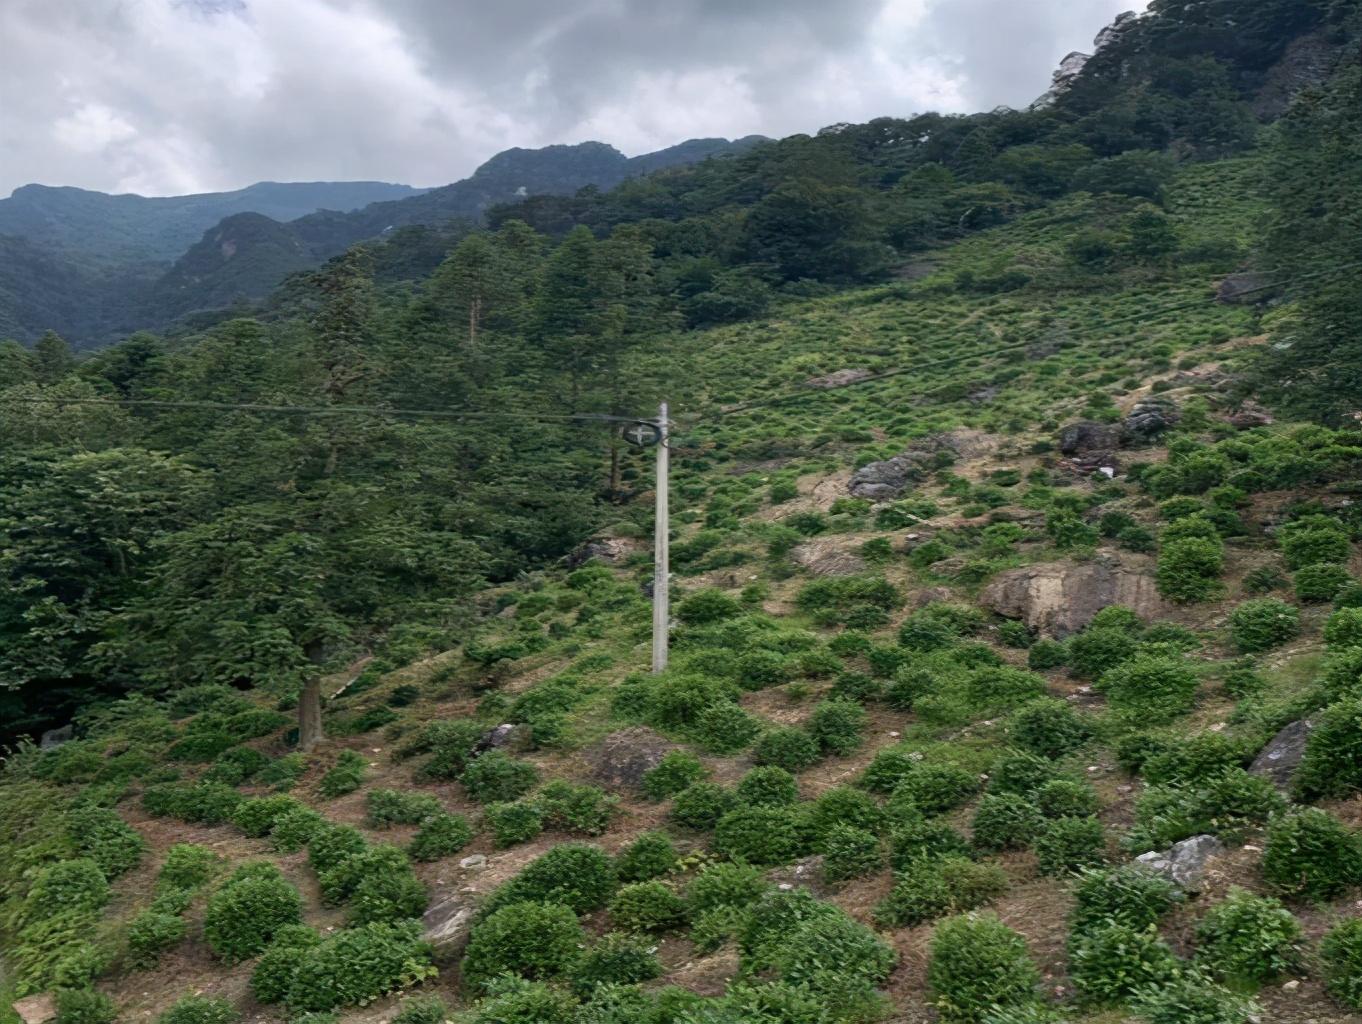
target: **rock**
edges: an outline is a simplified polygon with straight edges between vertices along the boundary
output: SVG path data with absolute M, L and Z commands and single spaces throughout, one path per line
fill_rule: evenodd
M 1292 979 L 1282 984 L 1281 988 L 1283 992 L 1292 993 L 1296 992 L 1300 987 L 1301 982 L 1297 979 Z
M 529 729 L 526 725 L 511 723 L 503 723 L 483 733 L 473 747 L 472 752 L 473 756 L 477 756 L 490 750 L 502 748 L 516 749 L 528 745 Z
M 639 786 L 644 773 L 657 765 L 673 744 L 661 735 L 645 727 L 631 727 L 613 733 L 603 739 L 586 757 L 593 766 L 593 775 L 597 781 L 610 786 Z
M 804 858 L 790 866 L 773 869 L 767 875 L 774 884 L 785 892 L 797 888 L 804 888 L 818 896 L 824 891 L 823 880 L 823 870 L 824 858 L 821 854 Z
M 854 496 L 879 501 L 889 501 L 898 498 L 913 484 L 921 480 L 927 475 L 930 458 L 925 452 L 909 451 L 888 460 L 871 463 L 855 471 L 848 484 L 848 492 Z
M 1176 424 L 1181 419 L 1181 412 L 1173 402 L 1165 398 L 1151 397 L 1138 401 L 1124 420 L 1124 428 L 1127 433 L 1143 438 L 1150 438 L 1160 435 Z
M 1247 430 L 1270 425 L 1275 422 L 1274 418 L 1267 410 L 1250 402 L 1229 417 L 1227 422 L 1239 430 Z
M 845 547 L 843 542 L 835 538 L 821 538 L 800 544 L 791 551 L 792 560 L 813 575 L 822 577 L 855 575 L 866 570 L 866 563 L 859 555 Z
M 475 854 L 464 858 L 459 861 L 459 868 L 466 870 L 481 870 L 485 868 L 487 864 L 487 856 L 480 854 Z
M 1277 733 L 1259 753 L 1251 764 L 1249 771 L 1254 774 L 1266 777 L 1278 788 L 1284 790 L 1289 789 L 1295 774 L 1303 758 L 1307 742 L 1314 725 L 1308 720 L 1300 720 L 1286 726 Z
M 436 960 L 446 962 L 458 959 L 466 946 L 476 911 L 476 905 L 468 893 L 446 893 L 436 897 L 425 912 L 422 919 L 425 940 L 433 947 Z
M 1216 837 L 1209 835 L 1199 835 L 1176 843 L 1167 850 L 1159 852 L 1148 852 L 1137 857 L 1135 862 L 1170 879 L 1180 887 L 1191 892 L 1199 891 L 1201 882 L 1205 875 L 1209 860 L 1223 853 L 1226 848 Z
M 620 565 L 640 548 L 640 541 L 632 538 L 595 538 L 584 543 L 566 557 L 566 564 L 573 569 L 592 561 L 598 561 L 610 565 Z
M 70 741 L 74 738 L 74 725 L 70 723 L 59 728 L 44 731 L 40 738 L 40 750 L 51 750 L 61 746 Z
M 1150 557 L 1101 548 L 1089 563 L 1061 562 L 1041 563 L 1004 572 L 994 578 L 981 594 L 980 603 L 1004 617 L 1022 620 L 1030 629 L 1060 638 L 1066 637 L 1084 628 L 1101 609 L 1114 604 L 1128 606 L 1147 621 L 1164 616 L 1168 609 L 1157 591 Z
M 1337 45 L 1331 42 L 1327 30 L 1298 37 L 1292 41 L 1276 64 L 1268 70 L 1264 81 L 1252 105 L 1256 116 L 1265 121 L 1277 120 L 1304 90 L 1322 85 L 1326 81 L 1338 58 L 1339 52 Z
M 1071 52 L 1063 58 L 1058 69 L 1052 74 L 1052 86 L 1029 106 L 1030 110 L 1040 110 L 1050 107 L 1071 88 L 1092 56 L 1119 40 L 1124 33 L 1139 16 L 1135 11 L 1127 11 L 1119 15 L 1094 38 L 1094 54 L 1090 55 L 1080 52 Z
M 55 1018 L 56 1014 L 55 994 L 50 993 L 43 993 L 24 998 L 13 1003 L 12 1008 L 15 1014 L 26 1024 L 42 1024 Z
M 849 368 L 840 370 L 824 375 L 811 378 L 805 381 L 806 386 L 817 389 L 825 390 L 841 387 L 864 380 L 872 376 L 872 372 L 868 369 L 862 368 Z
M 1058 447 L 1062 453 L 1070 456 L 1101 452 L 1108 452 L 1120 447 L 1125 438 L 1124 426 L 1117 424 L 1106 424 L 1089 421 L 1082 421 L 1064 426 L 1058 434 Z
M 1267 275 L 1253 271 L 1248 271 L 1229 275 L 1223 279 L 1217 289 L 1216 300 L 1223 304 L 1250 304 L 1265 300 L 1269 293 L 1267 286 L 1269 282 Z

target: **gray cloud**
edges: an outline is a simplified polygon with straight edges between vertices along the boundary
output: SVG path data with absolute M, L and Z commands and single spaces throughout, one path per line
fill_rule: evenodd
M 1080 48 L 1131 0 L 629 0 L 51 0 L 6 0 L 0 7 L 0 36 L 8 43 L 0 71 L 0 194 L 29 181 L 158 194 L 239 187 L 253 181 L 372 178 L 433 185 L 458 179 L 499 149 L 596 138 L 637 154 L 699 135 L 788 134 L 833 123 L 928 110 L 962 111 L 1024 104 L 1043 91 L 1060 56 Z

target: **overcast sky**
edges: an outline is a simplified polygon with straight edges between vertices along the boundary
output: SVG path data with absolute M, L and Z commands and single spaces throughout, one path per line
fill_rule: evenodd
M 31 181 L 157 195 L 237 188 L 258 180 L 385 180 L 432 186 L 459 179 L 499 149 L 598 139 L 634 156 L 696 136 L 787 135 L 834 123 L 933 110 L 970 111 L 1028 103 L 1047 88 L 1053 68 L 1069 50 L 1090 50 L 1093 35 L 1133 0 L 0 0 L 0 195 Z

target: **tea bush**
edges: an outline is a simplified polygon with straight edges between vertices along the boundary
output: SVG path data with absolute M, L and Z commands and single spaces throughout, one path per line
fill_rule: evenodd
M 487 752 L 474 759 L 459 778 L 471 798 L 480 803 L 488 803 L 512 801 L 530 791 L 538 782 L 538 771 L 532 764 L 514 758 L 498 748 Z
M 1048 782 L 1060 777 L 1058 768 L 1052 761 L 1023 750 L 1012 750 L 1004 753 L 990 768 L 987 786 L 988 793 L 1010 793 L 1028 797 Z
M 1115 868 L 1079 870 L 1077 883 L 1073 890 L 1074 906 L 1070 916 L 1071 935 L 1077 936 L 1108 923 L 1118 923 L 1137 931 L 1143 931 L 1153 927 L 1184 898 L 1177 886 L 1164 876 L 1150 871 L 1138 865 L 1123 865 Z
M 309 864 L 319 876 L 337 867 L 346 861 L 366 850 L 368 845 L 362 834 L 352 826 L 332 823 L 327 823 L 317 830 L 308 843 Z
M 1013 794 L 999 794 L 983 796 L 976 808 L 971 827 L 973 845 L 979 850 L 989 853 L 1023 849 L 1029 846 L 1043 826 L 1042 816 L 1035 806 L 1023 797 Z
M 177 843 L 168 850 L 157 880 L 158 889 L 164 888 L 186 890 L 196 889 L 205 884 L 212 875 L 217 862 L 217 855 L 207 847 L 186 843 Z
M 672 749 L 665 754 L 656 766 L 646 771 L 642 778 L 642 790 L 652 800 L 661 800 L 674 795 L 706 777 L 708 773 L 698 758 L 686 751 Z
M 474 831 L 465 818 L 460 814 L 440 813 L 425 820 L 407 848 L 409 856 L 418 862 L 432 862 L 459 852 L 473 839 Z
M 877 793 L 891 793 L 908 774 L 915 768 L 922 755 L 893 748 L 886 748 L 877 752 L 862 774 L 859 784 L 865 788 Z
M 1306 800 L 1322 797 L 1345 797 L 1362 787 L 1362 697 L 1338 701 L 1326 707 L 1318 716 L 1307 741 L 1303 759 L 1293 779 L 1293 789 L 1298 796 Z
M 609 912 L 614 923 L 626 929 L 642 931 L 664 931 L 680 925 L 686 916 L 684 902 L 666 885 L 657 881 L 646 881 L 626 885 L 620 888 L 609 903 Z
M 1010 739 L 1017 747 L 1043 758 L 1058 759 L 1083 746 L 1089 738 L 1090 730 L 1079 714 L 1065 700 L 1043 699 L 1022 706 L 1013 715 L 1009 730 Z
M 1342 589 L 1351 582 L 1352 578 L 1345 566 L 1327 563 L 1321 563 L 1304 567 L 1295 573 L 1293 579 L 1293 587 L 1297 600 L 1308 603 L 1321 603 L 1333 601 Z
M 1105 834 L 1101 824 L 1096 818 L 1063 817 L 1051 820 L 1036 838 L 1034 844 L 1038 870 L 1045 875 L 1057 875 L 1073 873 L 1085 868 L 1100 866 L 1105 860 Z
M 859 789 L 846 786 L 837 786 L 825 791 L 812 803 L 804 805 L 792 812 L 786 811 L 787 815 L 793 819 L 799 818 L 801 810 L 806 815 L 808 828 L 816 844 L 821 846 L 821 840 L 835 825 L 850 825 L 877 833 L 885 823 L 886 813 L 873 798 Z
M 719 863 L 704 867 L 690 882 L 685 893 L 686 906 L 693 921 L 704 914 L 725 908 L 745 908 L 756 902 L 769 887 L 761 871 L 757 868 L 745 864 Z
M 1041 980 L 1039 971 L 1030 956 L 1024 939 L 991 914 L 968 914 L 948 919 L 937 926 L 932 938 L 926 980 L 933 996 L 932 1003 L 945 1021 L 981 1022 L 991 1011 L 1024 1006 L 1037 1001 L 1037 989 Z
M 363 756 L 352 750 L 342 750 L 336 764 L 323 775 L 319 785 L 319 790 L 322 795 L 331 799 L 353 792 L 362 785 L 367 769 L 367 762 Z
M 157 1024 L 235 1024 L 241 1017 L 231 1004 L 221 999 L 191 995 L 183 997 L 157 1018 Z
M 442 1024 L 451 1017 L 451 1010 L 439 996 L 422 996 L 409 999 L 402 1004 L 401 1008 L 392 1018 L 393 1024 Z
M 607 795 L 600 787 L 573 783 L 563 779 L 555 779 L 546 784 L 536 797 L 536 802 L 543 815 L 545 827 L 576 832 L 591 836 L 599 835 L 605 831 L 618 803 L 618 798 Z
M 316 930 L 306 925 L 284 925 L 277 930 L 270 945 L 259 958 L 251 977 L 250 984 L 253 995 L 261 1003 L 269 1004 L 282 1002 L 287 996 L 302 951 L 318 945 L 322 940 Z
M 229 963 L 255 956 L 267 947 L 276 931 L 285 926 L 301 923 L 302 901 L 298 892 L 272 865 L 260 864 L 238 870 L 208 901 L 204 919 L 204 939 L 215 953 Z
M 1269 826 L 1262 861 L 1263 876 L 1275 890 L 1290 898 L 1314 902 L 1331 899 L 1362 883 L 1362 847 L 1357 836 L 1326 811 L 1314 808 L 1303 808 L 1274 820 Z
M 663 832 L 643 832 L 616 858 L 616 873 L 621 882 L 639 882 L 654 879 L 669 873 L 677 865 L 678 855 L 670 839 Z
M 461 966 L 465 982 L 475 990 L 502 973 L 514 973 L 530 979 L 545 979 L 564 975 L 572 969 L 580 957 L 579 948 L 585 942 L 585 934 L 571 909 L 563 905 L 520 902 L 505 905 L 482 920 L 472 930 Z
M 1189 971 L 1168 982 L 1148 987 L 1136 992 L 1131 1004 L 1148 1024 L 1251 1024 L 1262 1019 L 1256 1006 L 1249 1000 L 1227 989 L 1196 971 Z
M 1328 932 L 1321 943 L 1319 953 L 1323 968 L 1322 973 L 1325 986 L 1330 995 L 1344 1006 L 1362 1011 L 1362 918 L 1352 918 L 1337 925 Z
M 865 709 L 857 702 L 844 698 L 835 698 L 821 702 L 816 706 L 805 727 L 809 735 L 823 752 L 840 755 L 851 754 L 861 745 L 867 721 Z
M 572 969 L 572 978 L 574 991 L 587 998 L 600 986 L 613 986 L 637 984 L 661 976 L 662 967 L 655 954 L 654 947 L 640 937 L 624 934 L 612 933 L 601 937 L 580 959 Z
M 980 669 L 969 674 L 965 682 L 965 697 L 976 714 L 995 714 L 1003 712 L 1045 695 L 1046 683 L 1044 678 L 1034 673 L 1004 666 Z
M 598 848 L 584 844 L 568 843 L 556 846 L 527 865 L 520 873 L 497 888 L 483 904 L 483 913 L 488 914 L 498 907 L 516 902 L 562 903 L 579 914 L 604 907 L 617 886 L 613 862 Z
M 349 922 L 360 925 L 378 922 L 393 922 L 420 917 L 426 908 L 428 897 L 425 889 L 403 856 L 402 867 L 386 867 L 380 870 L 367 870 L 355 886 L 349 898 Z M 355 863 L 366 864 L 366 857 L 356 857 Z
M 739 802 L 756 806 L 786 806 L 796 803 L 799 798 L 798 786 L 794 776 L 784 769 L 773 765 L 754 767 L 740 779 L 734 791 Z
M 181 915 L 147 909 L 135 916 L 130 923 L 127 932 L 127 941 L 131 965 L 144 969 L 155 965 L 161 952 L 178 944 L 186 934 L 187 926 Z
M 1300 961 L 1301 927 L 1289 910 L 1274 898 L 1257 896 L 1239 887 L 1231 887 L 1226 897 L 1207 912 L 1197 926 L 1197 962 L 1219 977 L 1262 983 L 1296 969 Z
M 1260 598 L 1243 602 L 1234 609 L 1230 616 L 1230 636 L 1236 647 L 1243 653 L 1257 653 L 1280 645 L 1295 637 L 1299 631 L 1299 613 L 1294 607 L 1274 598 Z
M 1160 593 L 1165 597 L 1178 603 L 1189 603 L 1207 600 L 1220 591 L 1219 577 L 1223 568 L 1224 544 L 1218 539 L 1192 537 L 1168 542 L 1161 545 L 1156 568 L 1156 583 Z
M 422 938 L 420 922 L 405 921 L 397 923 L 373 923 L 338 931 L 316 945 L 301 951 L 284 1001 L 293 1012 L 324 1011 L 346 1006 L 361 1005 L 434 975 L 436 970 L 430 962 L 431 950 Z
M 1008 881 L 1005 872 L 997 866 L 977 863 L 960 856 L 920 858 L 895 873 L 895 885 L 888 895 L 874 908 L 876 922 L 888 927 L 908 927 L 943 916 L 978 908 L 1007 891 Z
M 792 773 L 797 773 L 810 767 L 819 760 L 819 746 L 806 730 L 792 727 L 770 729 L 759 738 L 753 750 L 754 759 L 758 765 L 772 765 L 783 768 Z
M 1063 667 L 1067 664 L 1068 656 L 1068 645 L 1062 642 L 1046 638 L 1041 638 L 1033 643 L 1029 648 L 1027 660 L 1028 668 L 1038 672 L 1048 671 Z
M 273 795 L 247 799 L 236 806 L 231 816 L 232 824 L 246 835 L 257 838 L 268 835 L 282 817 L 305 806 L 287 795 Z
M 1317 525 L 1307 527 L 1300 521 L 1285 526 L 1278 532 L 1279 542 L 1287 565 L 1294 570 L 1322 563 L 1346 563 L 1351 553 L 1348 537 L 1336 521 L 1331 522 L 1327 520 Z
M 498 848 L 505 848 L 529 841 L 537 837 L 543 830 L 544 824 L 543 815 L 538 805 L 529 801 L 492 804 L 484 809 L 483 824 L 492 834 L 494 845 Z
M 271 847 L 276 851 L 283 853 L 292 853 L 310 845 L 314 838 L 329 825 L 320 814 L 308 808 L 300 807 L 294 810 L 286 812 L 276 820 L 270 832 Z
M 883 849 L 879 838 L 874 832 L 854 826 L 839 823 L 830 827 L 820 840 L 824 858 L 823 865 L 823 876 L 826 881 L 834 883 L 875 873 L 883 865 Z
M 108 808 L 95 806 L 82 806 L 71 809 L 66 816 L 67 830 L 79 856 L 93 859 L 107 879 L 114 879 L 136 867 L 141 861 L 146 845 L 141 835 L 124 821 L 116 812 Z
M 1169 720 L 1187 712 L 1194 704 L 1199 680 L 1193 668 L 1180 659 L 1153 655 L 1140 655 L 1130 661 L 1109 670 L 1100 677 L 1096 688 L 1106 696 L 1109 706 L 1119 715 L 1148 722 Z
M 433 795 L 388 789 L 375 789 L 366 793 L 367 824 L 372 828 L 381 829 L 396 825 L 417 825 L 443 812 L 443 808 L 438 799 Z
M 1123 1004 L 1145 987 L 1166 985 L 1178 976 L 1180 967 L 1177 957 L 1152 929 L 1138 929 L 1122 923 L 1106 923 L 1097 925 L 1075 936 L 1070 948 L 1069 975 L 1080 995 L 1088 1002 L 1099 1005 Z
M 715 851 L 725 857 L 761 865 L 789 863 L 808 850 L 808 838 L 801 822 L 786 809 L 754 806 L 746 806 L 728 812 L 715 824 L 713 844 Z
M 678 823 L 697 830 L 711 830 L 722 816 L 732 810 L 737 801 L 733 793 L 713 783 L 699 782 L 692 785 L 676 796 L 670 811 L 670 817 Z
M 951 763 L 925 764 L 916 765 L 902 780 L 895 789 L 895 794 L 903 793 L 924 813 L 930 815 L 943 813 L 967 803 L 979 789 L 981 784 L 977 775 Z
M 1358 647 L 1362 647 L 1362 608 L 1344 608 L 1334 612 L 1325 623 L 1323 634 L 1326 644 L 1332 651 Z
M 1067 644 L 1066 663 L 1071 673 L 1079 678 L 1094 679 L 1106 671 L 1134 657 L 1139 652 L 1139 640 L 1128 629 L 1119 627 L 1090 627 L 1082 632 L 1070 638 Z
M 890 864 L 896 870 L 906 870 L 908 866 L 923 858 L 954 855 L 966 858 L 973 852 L 969 842 L 957 831 L 942 821 L 924 821 L 901 825 L 891 830 L 889 840 Z
M 695 724 L 691 732 L 697 742 L 708 751 L 717 754 L 734 754 L 748 747 L 761 731 L 761 720 L 749 713 L 737 704 L 726 702 L 719 702 L 705 707 L 698 713 Z
M 1036 790 L 1033 796 L 1036 807 L 1045 818 L 1073 817 L 1078 818 L 1095 816 L 1101 809 L 1101 801 L 1095 790 L 1086 782 L 1062 778 L 1049 781 Z
M 56 1009 L 55 1024 L 116 1024 L 117 1012 L 115 1005 L 110 997 L 93 989 L 68 989 L 59 990 L 56 994 Z

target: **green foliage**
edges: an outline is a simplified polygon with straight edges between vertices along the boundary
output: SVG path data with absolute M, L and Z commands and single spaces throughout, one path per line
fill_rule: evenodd
M 722 701 L 707 706 L 700 710 L 696 717 L 693 733 L 697 741 L 707 750 L 719 754 L 733 754 L 746 748 L 761 731 L 760 720 L 736 704 Z
M 1047 671 L 1062 667 L 1068 662 L 1068 645 L 1055 640 L 1043 638 L 1038 640 L 1030 646 L 1027 660 L 1029 668 L 1034 671 Z
M 798 785 L 792 773 L 774 765 L 753 767 L 740 779 L 735 789 L 735 795 L 741 803 L 757 806 L 777 807 L 791 805 L 799 800 Z
M 1326 563 L 1334 564 L 1347 562 L 1351 552 L 1347 534 L 1335 524 L 1313 527 L 1291 524 L 1281 532 L 1280 543 L 1287 565 L 1294 570 Z
M 1320 712 L 1306 742 L 1305 755 L 1291 782 L 1296 794 L 1305 799 L 1327 796 L 1344 797 L 1362 788 L 1362 729 L 1362 697 L 1338 701 Z
M 1106 696 L 1109 706 L 1119 715 L 1148 722 L 1168 721 L 1190 710 L 1194 703 L 1198 687 L 1197 673 L 1181 659 L 1159 655 L 1145 654 L 1106 671 L 1100 678 L 1096 688 Z
M 1146 988 L 1134 994 L 1133 1005 L 1148 1024 L 1248 1024 L 1259 1019 L 1258 1008 L 1249 1000 L 1223 987 L 1196 971 L 1188 971 L 1170 981 Z
M 616 874 L 622 882 L 642 882 L 670 873 L 677 863 L 678 855 L 669 838 L 663 832 L 643 832 L 616 858 Z
M 412 840 L 408 852 L 412 859 L 421 862 L 431 862 L 450 856 L 464 848 L 473 839 L 473 829 L 462 815 L 441 813 L 426 819 Z
M 908 866 L 921 859 L 954 855 L 966 858 L 973 852 L 970 845 L 960 833 L 945 823 L 938 821 L 915 821 L 899 825 L 890 831 L 890 861 L 895 870 L 906 870 Z
M 1073 674 L 1081 678 L 1097 678 L 1106 671 L 1134 657 L 1139 648 L 1138 639 L 1129 629 L 1119 626 L 1093 626 L 1069 639 L 1067 646 L 1066 663 Z
M 1304 808 L 1278 818 L 1270 824 L 1262 860 L 1263 876 L 1274 889 L 1289 898 L 1314 902 L 1331 899 L 1362 883 L 1362 845 L 1357 836 L 1326 811 L 1314 808 Z
M 234 1024 L 241 1018 L 236 1010 L 223 999 L 190 995 L 183 997 L 157 1018 L 157 1024 Z
M 1156 582 L 1160 593 L 1168 599 L 1181 603 L 1192 603 L 1207 600 L 1220 590 L 1219 577 L 1223 568 L 1223 543 L 1218 539 L 1190 537 L 1171 541 L 1161 545 L 1156 571 Z
M 518 801 L 509 803 L 490 804 L 484 809 L 483 822 L 492 835 L 494 845 L 499 848 L 505 848 L 532 840 L 544 830 L 544 818 L 540 806 L 532 801 Z
M 1023 705 L 1013 714 L 1010 725 L 1010 738 L 1017 747 L 1044 758 L 1060 758 L 1082 746 L 1090 736 L 1090 730 L 1079 714 L 1066 702 L 1048 698 Z
M 1242 653 L 1257 653 L 1282 644 L 1295 637 L 1299 630 L 1299 612 L 1293 607 L 1273 598 L 1261 598 L 1243 602 L 1234 609 L 1230 616 L 1230 634 L 1235 645 Z
M 522 902 L 560 903 L 581 914 L 605 906 L 617 886 L 614 865 L 599 848 L 583 844 L 569 843 L 556 846 L 530 863 L 517 875 L 497 888 L 484 903 L 482 909 L 485 915 L 508 903 Z
M 113 1000 L 105 994 L 92 989 L 68 989 L 59 990 L 56 994 L 56 1024 L 115 1024 L 117 1017 L 117 1011 Z
M 603 833 L 607 828 L 618 801 L 616 797 L 608 796 L 598 787 L 585 784 L 575 784 L 563 779 L 555 779 L 546 784 L 537 795 L 536 802 L 543 816 L 545 826 L 594 836 Z
M 1320 946 L 1320 956 L 1323 966 L 1323 976 L 1326 989 L 1341 1004 L 1352 1009 L 1362 1009 L 1362 919 L 1354 918 L 1338 924 L 1326 934 Z
M 178 915 L 149 909 L 141 912 L 130 922 L 127 933 L 127 940 L 130 959 L 135 965 L 144 968 L 154 966 L 161 952 L 178 944 L 186 933 L 187 927 L 183 918 Z
M 655 949 L 639 937 L 626 934 L 611 933 L 601 937 L 581 958 L 572 970 L 574 987 L 583 996 L 589 995 L 599 986 L 628 985 L 650 980 L 662 975 L 662 967 L 655 954 Z
M 1048 782 L 1059 777 L 1058 769 L 1051 761 L 1030 752 L 1021 750 L 1012 750 L 1006 752 L 994 762 L 989 772 L 988 787 L 989 793 L 1012 793 L 1028 797 Z
M 193 890 L 203 886 L 211 877 L 217 865 L 217 856 L 210 848 L 194 844 L 177 843 L 168 850 L 157 879 L 158 888 Z
M 1197 926 L 1197 962 L 1219 977 L 1265 982 L 1295 969 L 1300 961 L 1301 927 L 1289 911 L 1274 898 L 1257 896 L 1239 887 L 1232 887 L 1225 899 L 1208 910 Z
M 968 914 L 947 919 L 937 927 L 932 938 L 926 978 L 935 1006 L 946 1021 L 979 1022 L 994 1009 L 1026 1006 L 1036 1000 L 1041 977 L 1023 938 L 990 914 Z
M 570 971 L 580 956 L 579 947 L 584 943 L 585 935 L 572 909 L 564 905 L 549 903 L 513 902 L 505 903 L 481 920 L 472 930 L 461 966 L 465 982 L 476 990 L 501 973 L 514 973 L 533 980 L 560 976 Z
M 1022 796 L 1011 794 L 990 794 L 980 799 L 972 821 L 972 842 L 977 849 L 989 853 L 1023 849 L 1029 846 L 1040 832 L 1043 825 L 1042 815 L 1033 804 Z
M 1109 923 L 1118 923 L 1138 932 L 1152 928 L 1183 899 L 1182 893 L 1170 879 L 1137 865 L 1124 865 L 1114 868 L 1080 870 L 1074 892 L 1074 906 L 1069 920 L 1073 936 L 1079 936 Z
M 1297 600 L 1308 603 L 1320 603 L 1332 601 L 1353 580 L 1345 566 L 1327 563 L 1321 563 L 1303 567 L 1293 575 L 1293 586 Z
M 716 589 L 706 589 L 697 591 L 683 599 L 676 607 L 676 615 L 685 624 L 691 626 L 704 625 L 736 617 L 741 614 L 743 610 L 739 602 L 724 592 Z
M 323 817 L 309 808 L 299 808 L 285 813 L 276 820 L 270 832 L 270 843 L 277 852 L 290 853 L 311 845 L 315 837 L 326 829 L 327 823 Z
M 302 809 L 303 805 L 291 797 L 284 795 L 269 796 L 246 799 L 236 806 L 231 815 L 232 824 L 248 836 L 258 838 L 270 834 L 280 819 L 291 812 Z
M 240 869 L 209 899 L 204 919 L 204 937 L 211 949 L 221 958 L 230 963 L 251 957 L 263 951 L 280 928 L 301 922 L 302 901 L 298 892 L 271 865 L 259 864 Z
M 1070 951 L 1069 976 L 1084 999 L 1098 1005 L 1122 1004 L 1146 987 L 1162 986 L 1174 980 L 1180 971 L 1177 957 L 1152 929 L 1139 929 L 1123 923 L 1108 922 L 1100 924 L 1075 935 Z
M 258 959 L 250 981 L 251 990 L 257 1001 L 267 1004 L 282 1002 L 287 996 L 299 959 L 304 951 L 320 944 L 321 937 L 314 928 L 304 925 L 297 924 L 284 926 L 277 930 L 270 945 Z
M 997 866 L 976 863 L 963 857 L 951 855 L 940 857 L 925 857 L 909 862 L 895 874 L 895 886 L 876 907 L 874 913 L 877 923 L 891 927 L 913 926 L 935 918 L 978 908 L 1006 892 L 1008 881 L 1005 872 Z
M 819 840 L 824 855 L 823 874 L 825 881 L 834 883 L 871 874 L 882 868 L 884 856 L 880 839 L 874 832 L 851 825 L 839 823 L 831 826 Z
M 720 818 L 734 807 L 736 799 L 732 792 L 714 783 L 698 782 L 686 788 L 674 799 L 670 812 L 671 819 L 687 827 L 699 830 L 712 829 Z
M 67 828 L 78 854 L 94 861 L 107 879 L 113 879 L 135 868 L 140 862 L 147 845 L 139 833 L 125 822 L 115 811 L 104 807 L 84 806 L 71 809 L 66 816 Z
M 396 825 L 418 825 L 443 812 L 443 807 L 434 795 L 385 789 L 369 790 L 365 795 L 368 825 L 372 828 L 381 829 Z
M 894 791 L 896 797 L 902 794 L 924 813 L 930 815 L 943 813 L 967 803 L 980 788 L 980 778 L 975 774 L 952 763 L 924 763 L 916 766 L 899 782 Z
M 1344 608 L 1334 612 L 1325 623 L 1323 634 L 1326 644 L 1332 649 L 1344 649 L 1362 646 L 1362 608 Z
M 538 772 L 533 765 L 510 756 L 503 751 L 495 749 L 478 756 L 465 770 L 459 778 L 471 798 L 481 803 L 503 802 L 514 800 L 530 791 L 538 782 Z
M 707 772 L 700 760 L 686 751 L 677 749 L 666 752 L 656 766 L 645 772 L 642 779 L 642 787 L 645 795 L 654 800 L 661 800 L 676 795 L 694 783 L 706 778 Z
M 1101 810 L 1101 802 L 1095 790 L 1085 782 L 1060 778 L 1045 783 L 1034 792 L 1033 799 L 1040 813 L 1046 818 L 1085 817 L 1096 815 Z
M 315 945 L 295 953 L 296 966 L 284 1001 L 292 1011 L 323 1011 L 345 1006 L 360 1005 L 433 976 L 436 972 L 430 961 L 431 951 L 422 939 L 419 922 L 406 921 L 395 923 L 372 923 L 339 931 Z
M 310 867 L 320 875 L 340 866 L 345 862 L 365 851 L 368 845 L 361 833 L 352 826 L 327 823 L 315 832 L 307 844 Z
M 362 785 L 367 767 L 367 763 L 363 756 L 354 751 L 342 750 L 335 765 L 323 775 L 319 785 L 319 791 L 327 798 L 335 798 L 355 791 Z
M 452 1016 L 449 1008 L 438 995 L 415 997 L 404 1001 L 399 1011 L 393 1018 L 393 1024 L 442 1024 Z
M 690 881 L 685 893 L 685 902 L 693 921 L 706 913 L 726 908 L 744 908 L 757 901 L 769 887 L 760 869 L 745 864 L 720 863 L 706 866 Z
M 827 753 L 845 755 L 854 751 L 861 745 L 868 715 L 858 702 L 842 698 L 835 698 L 818 703 L 805 726 L 808 733 L 821 750 Z
M 617 925 L 626 929 L 642 931 L 664 931 L 680 925 L 686 915 L 683 901 L 667 885 L 657 881 L 645 881 L 626 885 L 620 888 L 610 902 L 609 911 L 612 919 Z
M 797 773 L 810 767 L 819 760 L 819 747 L 817 742 L 806 730 L 792 727 L 769 729 L 758 739 L 753 751 L 753 757 L 758 765 L 769 765 L 782 768 L 792 773 Z
M 761 865 L 790 863 L 807 850 L 807 838 L 801 821 L 786 809 L 775 807 L 743 806 L 724 814 L 715 824 L 713 844 L 717 853 L 728 858 Z
M 1059 875 L 1101 865 L 1106 859 L 1105 833 L 1099 820 L 1088 817 L 1062 817 L 1050 820 L 1036 838 L 1034 844 L 1038 870 L 1044 875 Z

